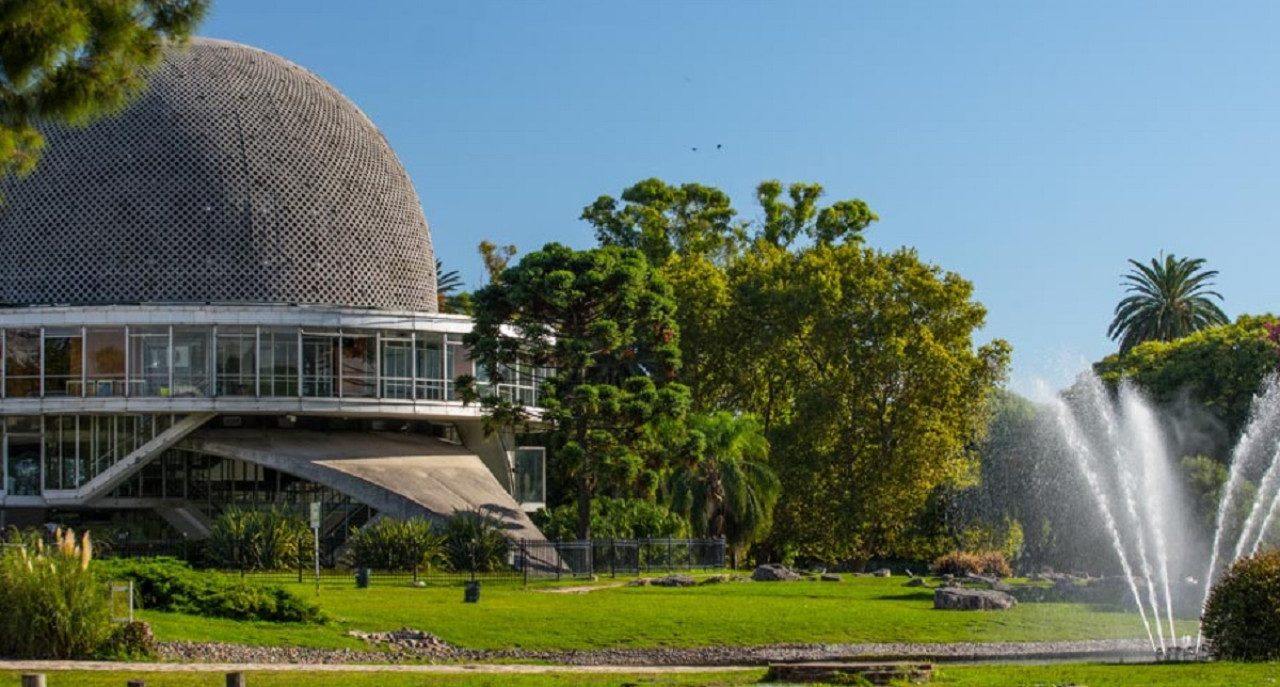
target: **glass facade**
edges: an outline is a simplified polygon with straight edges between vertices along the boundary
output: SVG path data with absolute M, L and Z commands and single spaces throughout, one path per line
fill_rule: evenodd
M 162 398 L 223 397 L 379 399 L 386 401 L 456 401 L 455 378 L 479 373 L 459 334 L 431 332 L 239 326 L 142 326 L 118 327 L 58 327 L 5 329 L 0 337 L 4 347 L 1 389 L 5 398 L 157 397 Z M 533 406 L 545 370 L 523 368 L 509 371 L 498 393 Z
M 461 333 L 396 329 L 291 326 L 146 324 L 69 326 L 59 325 L 0 328 L 0 395 L 14 403 L 0 408 L 0 494 L 11 497 L 81 498 L 75 493 L 182 417 L 150 409 L 111 411 L 125 406 L 98 402 L 131 399 L 340 399 L 355 402 L 457 404 L 456 377 L 478 375 L 482 393 L 494 390 L 469 355 Z M 183 498 L 219 502 L 289 501 L 301 493 L 288 475 L 250 464 L 169 450 L 118 487 L 108 498 Z M 514 457 L 519 501 L 539 502 L 544 498 L 545 460 L 541 449 L 521 449 Z M 496 392 L 533 406 L 546 370 L 521 367 L 507 371 Z M 62 404 L 58 400 L 93 399 L 94 403 Z M 271 405 L 249 407 L 249 414 L 262 414 Z M 40 398 L 53 402 L 33 407 L 25 403 Z

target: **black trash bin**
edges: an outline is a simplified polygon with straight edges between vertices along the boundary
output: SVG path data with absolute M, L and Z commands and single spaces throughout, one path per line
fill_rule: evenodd
M 476 580 L 466 581 L 464 591 L 464 602 L 469 603 L 476 603 L 479 601 L 480 593 L 480 581 Z
M 370 578 L 370 569 L 366 567 L 361 567 L 356 569 L 356 588 L 366 588 L 369 586 Z

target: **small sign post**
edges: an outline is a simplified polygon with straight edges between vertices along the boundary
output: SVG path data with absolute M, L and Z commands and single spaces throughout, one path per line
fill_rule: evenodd
M 314 553 L 315 587 L 316 595 L 319 596 L 320 573 L 319 550 L 319 530 L 321 522 L 321 502 L 315 501 L 310 504 L 310 524 L 313 531 Z

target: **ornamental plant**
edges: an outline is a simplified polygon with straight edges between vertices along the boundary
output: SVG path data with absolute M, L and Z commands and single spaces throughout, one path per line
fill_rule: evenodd
M 949 574 L 959 576 L 985 574 L 1006 577 L 1012 576 L 1012 569 L 1003 553 L 996 551 L 987 551 L 973 552 L 955 551 L 939 557 L 933 563 L 931 567 L 934 573 L 938 575 Z
M 378 519 L 359 530 L 353 530 L 348 543 L 348 562 L 351 566 L 388 571 L 411 570 L 416 582 L 420 568 L 428 568 L 441 560 L 443 555 L 444 536 L 436 531 L 430 522 L 421 518 L 398 520 L 384 517 Z
M 481 510 L 469 511 L 456 511 L 445 527 L 444 551 L 447 561 L 455 572 L 489 572 L 501 570 L 507 566 L 507 555 L 511 547 L 511 541 L 494 518 Z
M 48 546 L 34 533 L 6 546 L 0 560 L 0 655 L 23 658 L 75 659 L 92 657 L 106 642 L 111 632 L 109 609 L 105 586 L 99 582 L 90 566 L 92 546 L 88 531 L 78 540 L 71 529 L 56 531 L 53 545 Z

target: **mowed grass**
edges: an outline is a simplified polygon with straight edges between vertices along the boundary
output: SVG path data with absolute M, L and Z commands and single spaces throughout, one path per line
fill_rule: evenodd
M 921 643 L 1133 638 L 1146 635 L 1136 614 L 1095 609 L 1077 604 L 1024 604 L 1005 612 L 934 611 L 931 590 L 903 587 L 904 578 L 852 578 L 842 582 L 728 583 L 687 588 L 607 587 L 588 593 L 550 593 L 546 585 L 484 584 L 479 604 L 464 604 L 461 586 L 356 588 L 335 582 L 323 587 L 317 598 L 312 585 L 287 585 L 297 593 L 317 599 L 333 621 L 323 626 L 237 622 L 142 611 L 160 640 L 224 641 L 249 644 L 360 648 L 363 644 L 345 635 L 348 629 L 374 631 L 410 628 L 430 631 L 454 645 L 476 649 L 566 649 L 740 646 L 791 643 Z
M 1209 663 L 1122 665 L 1083 664 L 1029 665 L 942 666 L 937 669 L 930 684 L 960 687 L 988 687 L 1014 685 L 1038 685 L 1043 687 L 1073 685 L 1096 687 L 1126 687 L 1134 685 L 1156 685 L 1178 687 L 1218 687 L 1275 684 L 1280 681 L 1280 664 L 1273 663 L 1251 664 L 1217 662 Z
M 1118 687 L 1143 684 L 1176 687 L 1207 687 L 1274 684 L 1280 681 L 1280 664 L 1211 663 L 1164 665 L 1102 665 L 1098 664 L 939 666 L 930 684 L 958 687 L 987 687 L 1015 685 L 1088 685 L 1092 687 Z M 312 687 L 419 687 L 429 685 L 468 687 L 499 685 L 518 687 L 548 687 L 554 685 L 592 685 L 740 686 L 759 683 L 765 672 L 760 669 L 732 672 L 584 674 L 561 671 L 535 675 L 512 673 L 481 673 L 459 674 L 377 672 L 247 671 L 246 682 L 250 687 L 278 687 L 301 685 Z M 45 671 L 48 687 L 119 687 L 132 679 L 143 679 L 149 687 L 222 687 L 226 677 L 220 672 L 94 671 Z M 0 685 L 17 685 L 20 681 L 20 671 L 0 671 Z
M 300 684 L 309 687 L 420 687 L 442 685 L 461 687 L 509 686 L 514 687 L 552 687 L 558 685 L 606 686 L 647 685 L 679 687 L 700 686 L 738 686 L 758 683 L 766 671 L 760 670 L 660 674 L 632 673 L 591 674 L 581 673 L 550 673 L 533 675 L 509 673 L 460 674 L 375 672 L 256 671 L 246 671 L 247 687 L 295 687 Z M 44 671 L 47 687 L 122 687 L 130 680 L 143 679 L 148 687 L 224 687 L 225 674 L 217 672 Z M 22 671 L 0 671 L 0 685 L 19 685 Z

